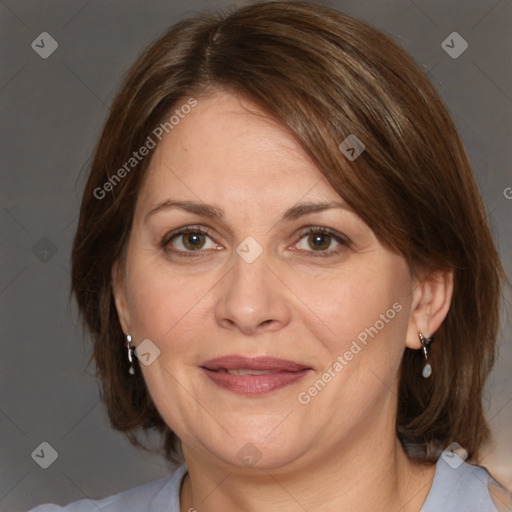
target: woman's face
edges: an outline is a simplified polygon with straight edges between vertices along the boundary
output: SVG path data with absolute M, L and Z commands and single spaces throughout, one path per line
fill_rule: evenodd
M 219 91 L 212 96 L 198 98 L 198 105 L 179 121 L 155 149 L 147 178 L 138 198 L 128 249 L 124 279 L 115 284 L 115 298 L 124 331 L 132 336 L 135 347 L 147 339 L 137 356 L 151 396 L 165 421 L 180 438 L 185 452 L 240 467 L 253 464 L 266 468 L 306 464 L 332 453 L 333 448 L 348 450 L 372 430 L 394 431 L 397 373 L 413 318 L 411 305 L 413 284 L 405 259 L 385 249 L 368 226 L 348 208 L 289 133 L 264 116 L 254 114 L 255 105 Z M 256 369 L 269 372 L 261 375 L 232 375 L 225 368 Z M 228 356 L 252 359 L 216 361 L 211 360 Z M 269 359 L 287 360 L 295 365 Z

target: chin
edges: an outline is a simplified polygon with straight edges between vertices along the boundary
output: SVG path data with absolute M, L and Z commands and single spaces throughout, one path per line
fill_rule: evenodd
M 239 468 L 244 468 L 252 472 L 260 470 L 274 470 L 291 465 L 307 451 L 307 447 L 301 445 L 303 441 L 302 436 L 295 436 L 284 433 L 278 436 L 273 433 L 271 428 L 259 436 L 244 435 L 239 432 L 232 437 L 228 436 L 220 446 L 210 446 L 208 450 L 218 458 L 223 460 L 225 464 Z

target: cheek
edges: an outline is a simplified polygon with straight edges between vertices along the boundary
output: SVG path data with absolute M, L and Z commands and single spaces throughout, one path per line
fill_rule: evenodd
M 375 337 L 375 329 L 381 334 L 395 334 L 406 327 L 405 303 L 407 284 L 407 271 L 392 261 L 371 265 L 338 272 L 323 279 L 317 279 L 313 284 L 306 280 L 301 280 L 296 288 L 297 294 L 303 301 L 309 311 L 310 325 L 318 325 L 316 332 L 318 338 L 323 340 L 329 351 L 338 353 L 359 336 L 364 340 L 364 332 L 369 338 L 368 329 Z
M 145 260 L 133 258 L 131 267 L 128 273 L 128 283 L 130 310 L 134 331 L 140 339 L 148 338 L 158 343 L 170 338 L 179 341 L 183 336 L 177 337 L 175 333 L 181 330 L 187 325 L 195 324 L 194 319 L 200 310 L 202 302 L 208 299 L 208 293 L 214 285 L 207 276 L 186 276 L 176 272 L 171 273 L 165 263 L 156 259 L 146 258 Z

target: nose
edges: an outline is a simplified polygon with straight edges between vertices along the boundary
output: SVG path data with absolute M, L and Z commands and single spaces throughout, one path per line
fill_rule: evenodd
M 277 276 L 277 272 L 271 269 L 265 250 L 256 260 L 249 263 L 235 253 L 233 266 L 222 281 L 222 285 L 219 289 L 219 299 L 216 304 L 216 321 L 220 327 L 248 335 L 279 330 L 288 324 L 291 316 L 287 295 L 288 289 Z

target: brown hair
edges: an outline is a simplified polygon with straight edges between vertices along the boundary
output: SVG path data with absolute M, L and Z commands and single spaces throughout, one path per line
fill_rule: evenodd
M 373 230 L 382 243 L 405 257 L 413 269 L 454 270 L 454 290 L 451 308 L 431 347 L 431 360 L 435 371 L 430 379 L 421 379 L 422 351 L 405 349 L 400 380 L 396 431 L 410 457 L 430 462 L 437 460 L 441 450 L 455 440 L 474 458 L 489 432 L 482 410 L 482 388 L 494 361 L 499 318 L 502 270 L 486 217 L 485 210 L 462 143 L 447 109 L 423 72 L 401 48 L 374 28 L 334 10 L 304 2 L 287 1 L 250 4 L 226 15 L 204 13 L 176 24 L 144 52 L 130 70 L 112 106 L 96 149 L 84 193 L 72 255 L 72 286 L 84 324 L 90 329 L 94 343 L 93 356 L 112 427 L 125 433 L 134 445 L 144 446 L 137 438 L 138 431 L 155 429 L 164 436 L 163 450 L 168 460 L 177 462 L 178 440 L 154 406 L 138 366 L 134 376 L 129 375 L 125 340 L 113 301 L 111 273 L 114 262 L 121 258 L 130 232 L 136 199 L 151 158 L 143 160 L 99 200 L 97 191 L 121 168 L 176 105 L 192 94 L 223 88 L 251 99 L 291 131 L 331 185 Z M 349 134 L 355 134 L 367 148 L 353 163 L 346 160 L 338 146 Z

